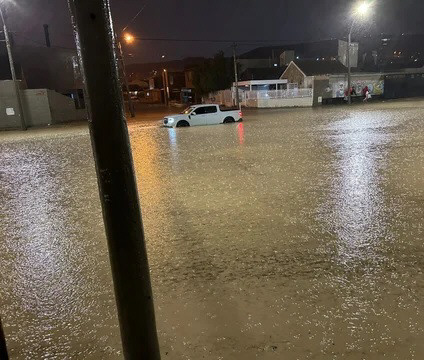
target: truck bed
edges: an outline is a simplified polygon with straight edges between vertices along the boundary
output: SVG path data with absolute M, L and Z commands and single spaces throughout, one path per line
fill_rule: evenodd
M 229 107 L 223 106 L 219 106 L 221 112 L 235 111 L 239 111 L 239 108 L 235 106 L 236 107 Z

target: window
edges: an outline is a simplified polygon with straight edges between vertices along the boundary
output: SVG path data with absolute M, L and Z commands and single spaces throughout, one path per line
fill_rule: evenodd
M 216 113 L 217 111 L 217 110 L 216 106 L 207 106 L 209 107 L 204 107 L 204 113 L 207 114 L 212 113 Z
M 194 112 L 198 115 L 206 114 L 205 113 L 205 107 L 200 107 L 196 109 L 195 110 Z

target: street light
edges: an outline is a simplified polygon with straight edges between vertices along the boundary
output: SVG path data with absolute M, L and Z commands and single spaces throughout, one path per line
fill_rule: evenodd
M 351 39 L 353 30 L 355 25 L 358 20 L 365 17 L 370 13 L 372 2 L 368 0 L 369 1 L 361 1 L 357 3 L 353 11 L 353 18 L 351 27 L 348 35 L 347 54 L 348 81 L 347 87 L 348 97 L 348 104 L 352 104 L 351 93 L 351 70 L 350 59 Z
M 12 80 L 14 84 L 16 100 L 17 102 L 20 121 L 21 127 L 22 130 L 26 130 L 26 127 L 22 102 L 19 83 L 18 83 L 15 70 L 13 57 L 11 45 L 9 37 L 9 34 L 6 22 L 3 13 L 3 9 L 0 1 L 0 17 L 3 24 L 3 29 L 4 35 L 8 56 Z
M 131 117 L 134 118 L 135 116 L 135 111 L 134 106 L 132 102 L 128 81 L 126 73 L 126 68 L 123 49 L 122 50 L 122 45 L 120 40 L 118 40 L 118 47 L 120 54 L 122 67 L 122 71 L 124 80 L 124 84 L 127 92 L 129 109 Z M 126 44 L 131 44 L 135 41 L 135 37 L 132 34 L 128 33 L 124 33 L 122 37 Z
M 356 8 L 356 14 L 362 16 L 366 16 L 369 12 L 371 7 L 371 3 L 369 2 L 364 1 L 360 3 L 359 3 Z
M 125 33 L 123 37 L 125 41 L 127 44 L 131 44 L 135 41 L 135 37 L 131 34 L 129 33 Z

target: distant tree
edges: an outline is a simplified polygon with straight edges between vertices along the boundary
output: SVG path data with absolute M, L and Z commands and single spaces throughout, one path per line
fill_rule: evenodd
M 234 77 L 234 73 L 231 59 L 225 58 L 224 53 L 221 51 L 215 55 L 213 59 L 208 59 L 194 69 L 193 83 L 196 93 L 201 96 L 213 92 L 230 88 Z

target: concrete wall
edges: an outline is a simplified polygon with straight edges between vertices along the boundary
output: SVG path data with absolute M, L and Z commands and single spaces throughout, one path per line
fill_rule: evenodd
M 305 97 L 303 98 L 277 99 L 256 99 L 248 100 L 247 105 L 248 107 L 267 108 L 301 107 L 311 107 L 313 102 L 313 97 Z
M 85 109 L 77 110 L 73 99 L 50 90 L 44 89 L 22 89 L 21 85 L 21 91 L 22 105 L 24 109 L 25 121 L 27 127 L 40 126 L 87 119 L 87 114 Z M 18 104 L 16 100 L 14 85 L 12 81 L 7 80 L 5 81 L 0 81 L 0 129 L 17 129 L 21 126 L 18 108 Z
M 16 100 L 15 89 L 13 81 L 9 80 L 0 81 L 0 129 L 11 129 L 20 128 L 20 123 L 21 123 L 19 115 L 18 104 Z
M 25 122 L 28 127 L 39 126 L 44 126 L 52 123 L 52 118 L 47 94 L 48 90 L 44 89 L 35 90 L 33 89 L 27 89 L 22 92 L 22 99 L 24 108 L 25 116 Z
M 85 109 L 76 109 L 74 100 L 68 97 L 51 90 L 47 90 L 48 94 L 48 100 L 50 107 L 52 124 L 64 123 L 65 122 L 78 121 L 83 120 L 88 118 L 87 113 Z
M 369 88 L 371 95 L 380 96 L 384 94 L 384 75 L 379 73 L 353 73 L 352 76 L 352 86 L 354 86 L 358 94 L 361 94 L 362 89 L 366 86 Z M 347 88 L 347 75 L 330 75 L 330 86 L 332 89 L 331 98 L 343 98 L 345 91 Z
M 330 83 L 328 78 L 326 79 L 316 79 L 314 80 L 313 91 L 313 106 L 317 106 L 322 105 L 323 99 L 327 98 L 329 93 L 331 93 Z

